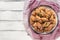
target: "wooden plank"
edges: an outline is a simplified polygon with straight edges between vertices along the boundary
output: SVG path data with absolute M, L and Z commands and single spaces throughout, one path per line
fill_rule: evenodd
M 15 11 L 17 12 L 13 11 L 0 11 L 0 20 L 23 20 L 23 11 Z
M 13 1 L 25 1 L 23 0 L 0 0 L 0 1 L 4 1 L 8 2 Z
M 29 40 L 27 39 L 32 40 L 26 33 L 27 32 L 17 31 L 12 31 L 14 32 L 8 31 L 7 32 L 5 31 L 6 32 L 1 31 L 0 34 L 0 40 Z
M 0 10 L 23 10 L 24 8 L 23 9 L 24 5 L 24 1 L 16 2 L 1 2 L 0 0 Z
M 0 30 L 25 30 L 24 26 L 22 21 L 0 21 Z

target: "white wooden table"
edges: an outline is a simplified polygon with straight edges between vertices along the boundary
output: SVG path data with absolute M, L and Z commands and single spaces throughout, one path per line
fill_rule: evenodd
M 27 34 L 25 31 L 25 29 L 23 23 L 23 10 L 24 4 L 24 0 L 0 0 L 0 40 L 32 40 Z M 56 39 L 59 40 L 60 40 L 60 38 Z
M 0 0 L 0 40 L 29 40 L 27 39 L 32 40 L 27 34 L 25 31 L 23 23 L 23 10 L 24 4 L 24 0 Z

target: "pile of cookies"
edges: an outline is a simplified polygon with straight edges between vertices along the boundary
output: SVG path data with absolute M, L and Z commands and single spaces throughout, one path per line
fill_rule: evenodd
M 30 24 L 34 30 L 38 32 L 43 32 L 41 33 L 46 32 L 50 32 L 55 26 L 57 22 L 56 18 L 57 20 L 56 15 L 56 14 L 54 10 L 48 7 L 44 6 L 41 6 L 35 9 L 31 12 L 30 18 L 29 21 L 30 19 Z

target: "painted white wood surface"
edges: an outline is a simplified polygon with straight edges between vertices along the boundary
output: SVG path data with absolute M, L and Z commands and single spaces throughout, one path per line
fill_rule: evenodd
M 20 10 L 23 10 L 24 5 L 24 1 L 20 1 L 22 2 L 0 2 L 0 4 L 3 6 L 0 6 L 1 10 L 0 8 L 0 30 L 26 30 L 24 29 L 23 20 L 23 11 Z
M 0 30 L 25 30 L 24 26 L 22 21 L 0 21 Z
M 25 31 L 1 31 L 0 34 L 0 40 L 32 40 L 27 34 Z
M 8 2 L 13 1 L 25 1 L 23 0 L 0 0 L 1 1 L 10 1 Z
M 0 20 L 23 20 L 23 11 L 0 11 Z
M 25 31 L 22 30 L 25 30 L 23 23 L 23 11 L 22 11 L 24 6 L 24 2 L 20 1 L 22 2 L 0 2 L 0 40 L 29 40 L 27 39 L 32 40 L 27 34 Z
M 23 10 L 24 5 L 24 1 L 20 1 L 22 2 L 0 2 L 0 10 Z

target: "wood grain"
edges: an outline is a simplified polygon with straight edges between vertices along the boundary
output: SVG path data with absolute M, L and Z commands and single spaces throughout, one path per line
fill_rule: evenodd
M 23 11 L 0 11 L 0 20 L 23 20 Z
M 26 32 L 22 31 L 11 31 L 13 32 L 9 31 L 4 31 L 6 32 L 1 31 L 0 34 L 0 40 L 29 40 L 27 39 L 32 40 L 27 34 Z
M 22 21 L 0 21 L 0 30 L 25 30 L 24 26 Z
M 18 2 L 1 2 L 0 0 L 0 10 L 23 10 L 24 8 L 23 9 L 24 5 L 24 1 Z

